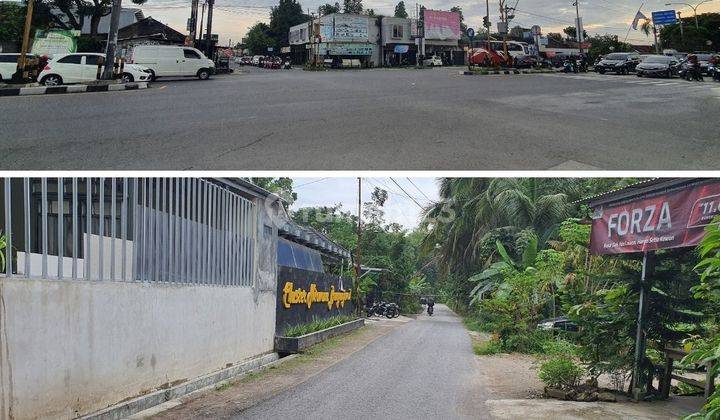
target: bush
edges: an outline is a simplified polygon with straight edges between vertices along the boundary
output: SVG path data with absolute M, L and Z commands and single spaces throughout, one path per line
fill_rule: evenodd
M 546 361 L 541 365 L 537 376 L 549 387 L 562 388 L 568 388 L 576 386 L 580 381 L 583 375 L 583 369 L 570 359 L 566 357 L 558 357 Z
M 492 355 L 500 353 L 502 349 L 500 343 L 494 340 L 489 340 L 482 342 L 473 342 L 473 350 L 474 354 L 479 355 Z
M 507 352 L 515 352 L 529 354 L 540 354 L 545 353 L 545 349 L 549 342 L 554 340 L 551 333 L 547 331 L 534 330 L 529 332 L 523 332 L 502 336 L 502 349 Z
M 574 344 L 564 339 L 560 338 L 555 338 L 542 343 L 542 353 L 549 356 L 561 356 L 572 357 L 577 355 L 578 351 L 578 347 Z

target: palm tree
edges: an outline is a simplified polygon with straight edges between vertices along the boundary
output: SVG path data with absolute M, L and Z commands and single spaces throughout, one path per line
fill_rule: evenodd
M 651 37 L 649 36 L 654 33 L 655 29 L 655 28 L 651 21 L 649 20 L 645 20 L 641 26 L 640 29 L 642 33 L 644 33 L 647 37 Z
M 486 262 L 476 261 L 488 234 L 494 231 L 503 230 L 512 233 L 528 230 L 538 238 L 538 245 L 541 250 L 557 230 L 559 223 L 570 216 L 573 207 L 570 203 L 579 196 L 580 184 L 577 180 L 541 178 L 499 178 L 495 179 L 465 178 L 445 178 L 440 180 L 440 201 L 425 209 L 425 220 L 429 233 L 423 242 L 423 251 L 438 254 L 438 265 L 446 271 L 475 271 L 480 266 L 486 266 Z

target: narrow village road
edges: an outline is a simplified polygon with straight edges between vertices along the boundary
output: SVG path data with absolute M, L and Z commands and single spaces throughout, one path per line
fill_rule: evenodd
M 431 318 L 424 314 L 369 345 L 346 360 L 333 366 L 310 380 L 242 412 L 236 418 L 243 419 L 296 418 L 333 419 L 343 418 L 364 419 L 388 418 L 401 419 L 433 418 L 442 419 L 469 418 L 486 418 L 484 391 L 479 384 L 476 364 L 470 338 L 458 317 L 444 305 L 435 305 L 435 313 Z

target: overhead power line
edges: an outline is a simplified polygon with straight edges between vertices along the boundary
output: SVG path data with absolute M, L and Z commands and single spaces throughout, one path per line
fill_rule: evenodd
M 413 197 L 409 195 L 405 189 L 398 183 L 393 179 L 395 178 L 390 177 L 389 179 L 396 185 L 400 188 L 400 190 L 404 192 L 421 210 L 424 210 L 424 207 L 417 202 Z

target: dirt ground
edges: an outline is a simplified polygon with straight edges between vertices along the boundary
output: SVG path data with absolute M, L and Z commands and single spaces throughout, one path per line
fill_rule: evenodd
M 164 406 L 138 413 L 132 419 L 162 419 L 229 418 L 249 407 L 274 396 L 309 379 L 348 357 L 380 337 L 409 321 L 409 318 L 402 317 L 391 320 L 369 320 L 364 327 L 317 345 L 306 352 L 266 368 L 246 374 L 235 380 L 218 385 L 210 389 L 201 390 L 165 404 Z
M 532 356 L 516 354 L 499 354 L 488 356 L 476 356 L 482 384 L 491 392 L 486 403 L 489 414 L 496 419 L 584 419 L 597 420 L 618 419 L 676 419 L 699 410 L 703 403 L 703 398 L 674 396 L 667 401 L 658 401 L 637 403 L 618 395 L 618 402 L 595 402 L 591 403 L 545 399 L 542 395 L 544 386 L 537 376 L 536 359 Z M 600 377 L 600 386 L 611 387 L 609 379 Z M 470 333 L 475 341 L 483 338 L 475 333 Z

